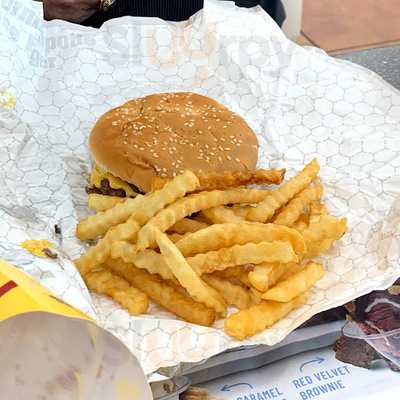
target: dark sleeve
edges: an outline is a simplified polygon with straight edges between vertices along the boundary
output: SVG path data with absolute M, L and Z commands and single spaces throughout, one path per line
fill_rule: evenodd
M 165 20 L 172 21 L 181 21 L 189 19 L 194 14 L 203 8 L 204 0 L 118 0 L 105 12 L 99 12 L 84 22 L 83 25 L 95 27 L 99 27 L 106 21 L 110 19 L 125 16 L 158 17 Z
M 274 19 L 279 26 L 283 26 L 282 25 L 286 18 L 285 10 L 281 0 L 235 0 L 236 5 L 240 7 L 245 7 L 249 8 L 254 6 L 259 5 Z
M 83 25 L 90 26 L 98 28 L 106 21 L 110 19 L 125 16 L 159 17 L 159 18 L 170 21 L 181 21 L 189 19 L 191 16 L 203 8 L 204 0 L 118 0 L 105 12 L 98 12 L 83 23 Z M 286 15 L 281 0 L 235 0 L 236 5 L 240 7 L 253 7 L 260 4 L 268 14 L 281 26 L 285 19 Z

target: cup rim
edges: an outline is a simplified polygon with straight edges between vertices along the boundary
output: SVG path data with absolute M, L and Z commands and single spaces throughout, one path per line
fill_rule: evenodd
M 369 340 L 379 339 L 387 337 L 398 334 L 400 335 L 400 328 L 393 330 L 381 333 L 371 334 L 369 335 L 364 333 L 359 326 L 355 321 L 347 321 L 345 325 L 342 328 L 342 333 L 343 335 L 351 338 Z M 350 326 L 352 327 L 356 327 L 358 332 L 350 332 L 346 330 L 346 326 L 348 330 Z

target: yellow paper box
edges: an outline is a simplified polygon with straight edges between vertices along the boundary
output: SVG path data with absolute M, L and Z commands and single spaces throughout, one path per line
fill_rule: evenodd
M 23 272 L 5 261 L 0 260 L 0 321 L 23 313 L 39 311 L 52 313 L 68 317 L 78 318 L 90 320 L 88 316 L 80 311 L 68 305 L 54 296 L 51 292 L 39 284 Z
M 118 339 L 96 325 L 88 316 L 58 299 L 48 290 L 17 268 L 0 259 L 0 350 L 11 349 L 13 356 L 12 360 L 2 371 L 0 375 L 1 398 L 13 399 L 20 398 L 47 398 L 50 389 L 52 399 L 57 400 L 68 398 L 72 400 L 150 400 L 152 397 L 150 388 L 138 361 Z M 17 375 L 24 380 L 25 385 L 16 386 L 14 380 Z M 25 366 L 20 370 L 13 370 L 14 363 Z M 12 341 L 15 334 L 20 336 L 17 341 Z M 13 350 L 13 346 L 18 346 L 18 351 Z

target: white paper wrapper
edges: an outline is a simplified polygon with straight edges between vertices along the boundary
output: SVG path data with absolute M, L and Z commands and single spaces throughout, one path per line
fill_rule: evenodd
M 400 197 L 400 94 L 376 75 L 359 67 L 329 57 L 319 50 L 300 47 L 289 41 L 271 19 L 260 9 L 237 9 L 229 2 L 207 1 L 204 11 L 185 23 L 168 23 L 157 19 L 125 18 L 108 22 L 99 31 L 58 21 L 45 23 L 29 15 L 28 4 L 15 9 L 4 0 L 0 5 L 0 90 L 9 89 L 16 101 L 16 110 L 0 109 L 1 148 L 0 201 L 2 222 L 0 226 L 1 256 L 20 266 L 66 301 L 93 316 L 99 324 L 120 338 L 139 359 L 146 373 L 185 362 L 198 362 L 227 349 L 241 345 L 261 343 L 271 345 L 278 342 L 315 313 L 341 304 L 373 290 L 387 288 L 399 275 Z M 326 190 L 326 201 L 333 214 L 348 216 L 349 232 L 323 260 L 329 272 L 312 292 L 309 303 L 266 331 L 240 344 L 224 334 L 221 321 L 213 329 L 190 325 L 154 307 L 150 315 L 134 318 L 107 299 L 89 295 L 72 264 L 42 260 L 29 256 L 16 245 L 28 238 L 53 238 L 53 224 L 59 223 L 63 232 L 62 250 L 72 259 L 82 251 L 82 246 L 74 237 L 74 229 L 78 219 L 87 214 L 85 186 L 90 164 L 87 141 L 91 127 L 103 112 L 132 98 L 156 92 L 193 91 L 213 97 L 243 116 L 257 133 L 260 144 L 260 167 L 286 167 L 291 175 L 314 157 L 318 157 Z
M 4 361 L 0 378 L 3 399 L 28 399 L 37 400 L 41 399 L 64 400 L 78 399 L 87 400 L 95 399 L 102 400 L 128 400 L 132 399 L 149 400 L 153 398 L 149 385 L 139 363 L 120 341 L 104 330 L 87 321 L 43 312 L 35 312 L 16 316 L 0 323 L 0 349 Z

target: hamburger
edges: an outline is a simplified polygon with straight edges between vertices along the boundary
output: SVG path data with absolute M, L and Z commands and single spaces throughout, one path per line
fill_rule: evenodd
M 232 171 L 247 171 L 255 169 L 258 155 L 258 142 L 256 136 L 244 119 L 213 99 L 195 93 L 183 92 L 155 94 L 133 100 L 109 111 L 99 118 L 91 132 L 89 142 L 90 151 L 95 163 L 93 167 L 87 192 L 123 197 L 133 197 L 140 193 L 146 193 L 151 190 L 151 184 L 154 177 L 172 178 L 187 169 L 197 173 Z

